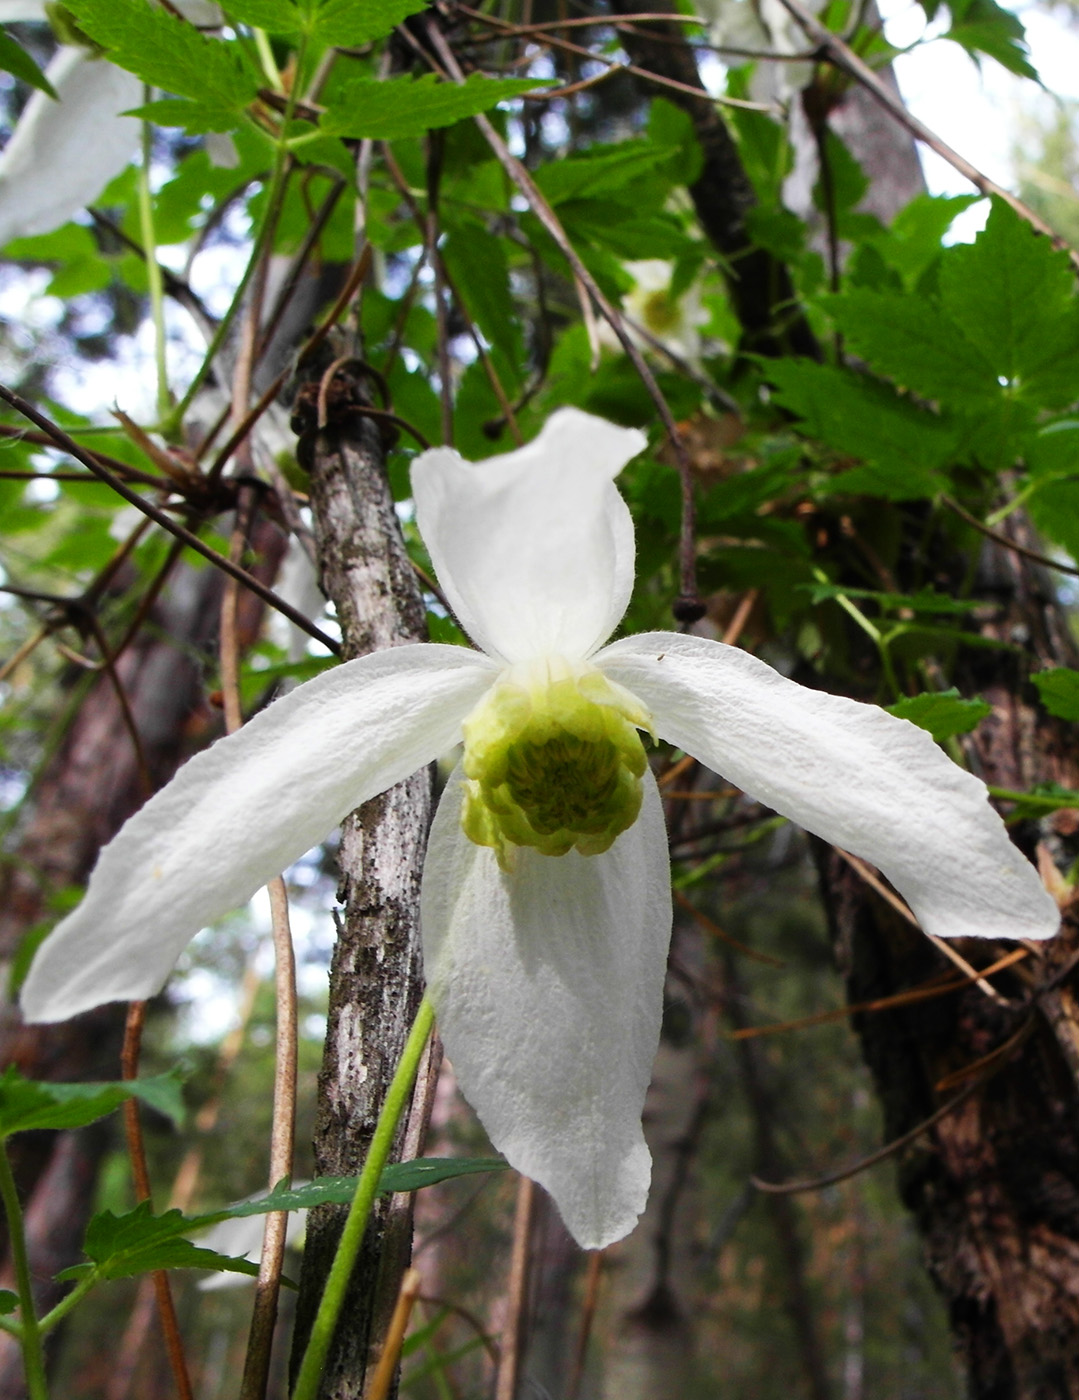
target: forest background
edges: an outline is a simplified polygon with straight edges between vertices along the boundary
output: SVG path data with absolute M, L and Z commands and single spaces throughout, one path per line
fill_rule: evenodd
M 1030 85 L 1014 191 L 996 186 L 907 115 L 889 70 L 896 55 L 871 4 L 730 0 L 693 10 L 532 0 L 421 8 L 412 0 L 69 1 L 61 6 L 0 4 L 5 117 L 20 129 L 0 159 L 0 389 L 2 941 L 15 989 L 39 940 L 76 901 L 99 848 L 186 757 L 290 687 L 347 657 L 408 637 L 461 643 L 412 522 L 407 464 L 426 443 L 451 443 L 470 460 L 510 450 L 565 404 L 647 431 L 650 447 L 619 478 L 637 525 L 638 580 L 624 630 L 682 626 L 744 646 L 803 683 L 892 707 L 980 777 L 1065 912 L 1065 933 L 1046 949 L 931 944 L 873 869 L 816 841 L 662 745 L 652 757 L 667 803 L 676 915 L 660 1054 L 645 1116 L 657 1171 L 639 1230 L 600 1255 L 578 1251 L 550 1206 L 506 1171 L 480 1171 L 491 1150 L 435 1052 L 423 1064 L 403 1156 L 425 1155 L 457 1160 L 441 1182 L 382 1200 L 322 1395 L 384 1394 L 372 1370 L 404 1278 L 413 1304 L 399 1384 L 404 1395 L 814 1397 L 1079 1397 L 1079 1039 L 1072 904 L 1079 856 L 1079 678 L 1074 621 L 1079 533 L 1079 205 L 1073 105 L 1045 101 L 1016 16 L 989 0 L 924 1 L 928 35 Z M 286 1395 L 292 1332 L 301 1353 L 341 1223 L 340 1204 L 313 1212 L 297 1291 L 236 1288 L 201 1288 L 187 1222 L 282 1180 L 357 1172 L 420 991 L 414 909 L 390 927 L 376 857 L 426 820 L 432 781 L 420 775 L 397 801 L 373 804 L 286 874 L 297 961 L 296 1131 L 288 1127 L 287 962 L 264 899 L 200 936 L 141 1023 L 112 1006 L 59 1027 L 28 1027 L 4 1010 L 2 1058 L 33 1081 L 149 1079 L 118 1116 L 123 1090 L 55 1092 L 5 1080 L 0 1106 L 55 1393 L 80 1397 Z M 25 1299 L 10 1268 L 0 1314 L 0 1397 L 24 1396 Z M 930 197 L 922 186 L 918 142 L 969 180 L 971 194 Z M 222 1232 L 198 1243 L 241 1254 L 248 1242 Z M 418 1281 L 404 1273 L 414 1206 Z M 53 1317 L 74 1277 L 83 1302 Z M 347 1042 L 343 1008 L 366 1011 Z

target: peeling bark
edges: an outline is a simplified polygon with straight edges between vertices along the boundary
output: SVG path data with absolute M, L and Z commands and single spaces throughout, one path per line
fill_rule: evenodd
M 344 822 L 339 858 L 342 917 L 330 973 L 330 999 L 315 1135 L 316 1170 L 321 1174 L 358 1174 L 421 996 L 422 975 L 418 912 L 421 869 L 433 800 L 432 772 L 425 770 L 363 806 Z M 425 608 L 403 541 L 385 471 L 383 446 L 373 421 L 361 415 L 367 400 L 353 363 L 341 362 L 329 385 L 327 426 L 318 428 L 318 376 L 302 387 L 292 421 L 300 433 L 299 458 L 311 476 L 311 495 L 323 588 L 336 605 L 347 659 L 393 644 L 427 639 Z M 328 1400 L 359 1400 L 372 1351 L 385 1329 L 411 1249 L 411 1210 L 408 1197 L 378 1202 L 353 1278 L 319 1393 Z M 347 1210 L 330 1206 L 311 1213 L 298 1304 L 293 1364 L 298 1367 Z M 424 1091 L 438 1067 L 419 1079 Z M 398 1154 L 407 1130 L 403 1124 L 397 1139 Z

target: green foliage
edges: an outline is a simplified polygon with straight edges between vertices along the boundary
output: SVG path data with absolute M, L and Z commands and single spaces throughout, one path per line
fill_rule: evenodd
M 466 117 L 483 112 L 503 101 L 543 86 L 545 80 L 523 79 L 496 79 L 473 73 L 463 85 L 441 80 L 433 73 L 417 78 L 374 79 L 370 78 L 353 79 L 340 90 L 320 119 L 319 130 L 324 134 L 355 138 L 364 137 L 392 140 L 421 135 L 427 130 L 447 126 Z
M 953 22 L 944 37 L 952 40 L 965 49 L 976 61 L 979 54 L 989 55 L 1011 72 L 1019 76 L 1037 80 L 1037 74 L 1030 62 L 1023 23 L 1014 13 L 999 6 L 995 0 L 948 0 Z
M 940 742 L 958 735 L 971 732 L 993 710 L 989 704 L 979 699 L 962 699 L 955 687 L 945 691 L 908 697 L 888 707 L 890 713 L 907 720 L 928 731 L 936 741 Z
M 8 72 L 18 79 L 54 98 L 56 93 L 50 82 L 34 60 L 9 34 L 0 28 L 0 71 Z
M 1079 671 L 1063 667 L 1059 667 L 1035 674 L 1031 678 L 1038 691 L 1041 702 L 1051 715 L 1067 720 L 1079 722 Z
M 59 1130 L 84 1126 L 110 1114 L 126 1100 L 136 1098 L 178 1123 L 184 1118 L 180 1079 L 173 1073 L 156 1077 L 112 1083 L 54 1083 L 26 1080 L 13 1065 L 7 1069 L 0 1081 L 0 1139 L 25 1131 L 45 1129 Z
M 259 78 L 240 45 L 204 37 L 192 26 L 163 9 L 153 8 L 143 0 L 67 0 L 67 6 L 82 29 L 106 50 L 111 60 L 146 82 L 199 104 L 205 119 L 223 123 L 227 114 L 237 115 L 255 98 Z M 215 124 L 206 129 L 226 129 Z
M 87 1227 L 83 1249 L 90 1262 L 76 1265 L 62 1271 L 58 1276 L 61 1280 L 82 1280 L 92 1274 L 99 1280 L 124 1278 L 161 1269 L 196 1268 L 258 1276 L 258 1266 L 244 1259 L 222 1255 L 210 1249 L 194 1245 L 182 1236 L 191 1226 L 181 1210 L 170 1210 L 157 1217 L 148 1202 L 143 1202 L 132 1211 L 119 1215 L 106 1211 L 95 1214 Z

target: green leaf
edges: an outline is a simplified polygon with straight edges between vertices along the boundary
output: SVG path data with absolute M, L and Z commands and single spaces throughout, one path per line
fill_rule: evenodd
M 969 341 L 952 318 L 923 298 L 856 289 L 828 299 L 827 304 L 850 347 L 865 358 L 875 369 L 922 396 L 977 411 L 1000 394 L 994 367 L 981 350 Z
M 321 118 L 320 129 L 326 134 L 357 138 L 362 137 L 390 140 L 422 135 L 428 130 L 445 126 L 487 110 L 500 102 L 545 85 L 547 80 L 521 79 L 496 79 L 473 73 L 464 84 L 444 81 L 431 72 L 418 79 L 405 77 L 383 80 L 364 78 L 353 80 L 344 85 Z
M 573 199 L 596 199 L 602 196 L 635 205 L 637 193 L 636 185 L 642 178 L 652 176 L 667 160 L 670 153 L 649 143 L 634 140 L 624 142 L 614 147 L 595 147 L 590 151 L 541 165 L 535 173 L 535 181 L 549 202 L 556 206 Z
M 112 61 L 165 92 L 192 99 L 215 110 L 239 112 L 257 96 L 258 77 L 246 63 L 239 43 L 206 38 L 189 24 L 162 9 L 150 7 L 145 0 L 66 0 L 66 4 L 83 30 L 106 50 Z
M 1008 817 L 1009 823 L 1017 821 L 1044 817 L 1064 808 L 1079 808 L 1079 791 L 1065 788 L 1054 782 L 1045 782 L 1037 785 L 1026 794 L 990 787 L 990 793 L 999 799 L 1013 802 L 1014 806 Z
M 193 135 L 230 131 L 237 125 L 238 113 L 236 109 L 183 98 L 163 98 L 132 109 L 128 114 L 151 122 L 162 127 L 178 127 Z
M 229 18 L 272 33 L 282 35 L 303 32 L 311 21 L 289 0 L 226 0 L 224 6 Z
M 184 1112 L 179 1078 L 174 1074 L 122 1082 L 90 1083 L 51 1083 L 27 1080 L 13 1067 L 9 1067 L 0 1080 L 0 1138 L 31 1129 L 60 1129 L 80 1127 L 108 1115 L 127 1099 L 138 1098 L 177 1122 L 182 1121 Z
M 191 1228 L 191 1221 L 177 1208 L 156 1217 L 147 1201 L 130 1212 L 118 1216 L 109 1210 L 95 1215 L 88 1224 L 83 1250 L 102 1279 L 122 1278 L 160 1269 L 193 1267 L 258 1276 L 258 1265 L 245 1259 L 233 1258 L 193 1244 L 182 1235 Z M 58 1275 L 60 1279 L 79 1278 L 89 1272 L 91 1265 L 81 1264 Z
M 1067 418 L 1047 424 L 1041 428 L 1025 452 L 1026 464 L 1031 474 L 1038 477 L 1065 476 L 1079 476 L 1079 419 Z
M 312 8 L 309 0 L 306 5 L 312 16 L 312 36 L 328 45 L 349 47 L 364 44 L 387 35 L 410 15 L 418 13 L 426 8 L 427 0 L 325 0 Z
M 8 1315 L 14 1312 L 17 1308 L 19 1304 L 18 1295 L 12 1291 L 7 1289 L 0 1289 L 0 1315 Z
M 1040 532 L 1069 553 L 1073 559 L 1079 560 L 1079 474 L 1068 477 L 1051 477 L 1045 480 L 1039 480 L 1027 503 L 1028 512 Z
M 889 265 L 899 272 L 908 286 L 912 286 L 932 262 L 940 256 L 942 240 L 957 217 L 980 199 L 979 195 L 939 196 L 922 194 L 917 196 L 898 213 L 892 223 L 887 238 L 878 244 L 881 255 Z
M 1073 295 L 1074 277 L 1066 251 L 1059 251 L 1000 199 L 994 199 L 987 224 L 974 243 L 956 245 L 945 251 L 940 268 L 940 287 L 943 309 L 992 366 L 994 372 L 1018 392 L 1037 395 L 1041 399 L 1058 387 L 1066 402 L 1079 396 L 1079 308 Z
M 54 89 L 35 61 L 9 34 L 0 28 L 0 70 L 6 71 L 22 81 L 56 99 L 57 95 Z
M 1059 667 L 1033 675 L 1031 679 L 1038 689 L 1041 702 L 1051 715 L 1070 721 L 1079 721 L 1079 671 L 1069 668 Z
M 297 1187 L 276 1186 L 270 1193 L 203 1216 L 188 1218 L 185 1229 L 201 1228 L 224 1219 L 249 1216 L 284 1210 L 310 1209 L 323 1204 L 349 1204 L 355 1194 L 358 1178 L 354 1176 L 338 1177 L 326 1176 Z M 389 1164 L 383 1171 L 378 1188 L 380 1194 L 413 1191 L 461 1176 L 505 1170 L 508 1165 L 502 1158 L 418 1158 L 406 1162 Z
M 503 242 L 478 223 L 470 222 L 449 232 L 442 245 L 442 255 L 449 274 L 462 300 L 464 313 L 481 331 L 489 343 L 499 348 L 509 363 L 516 366 L 525 362 L 521 333 L 509 279 L 509 267 Z
M 908 720 L 929 732 L 937 742 L 972 731 L 982 719 L 992 712 L 992 706 L 980 699 L 961 699 L 958 690 L 953 688 L 946 691 L 907 697 L 887 708 L 889 713 Z
M 823 601 L 840 597 L 863 599 L 874 602 L 883 612 L 897 612 L 910 611 L 918 614 L 939 615 L 965 615 L 973 609 L 974 604 L 943 595 L 927 588 L 914 595 L 884 592 L 841 585 L 815 583 L 798 586 L 810 593 L 810 601 L 815 605 Z
M 974 56 L 980 53 L 986 54 L 1017 75 L 1037 80 L 1037 72 L 1030 64 L 1024 26 L 1016 15 L 996 4 L 994 0 L 950 0 L 952 23 L 950 29 L 941 37 L 953 40 Z
M 860 491 L 896 500 L 932 497 L 947 485 L 939 470 L 951 460 L 959 434 L 955 427 L 899 398 L 887 386 L 871 381 L 866 376 L 800 359 L 783 359 L 768 363 L 764 372 L 773 384 L 778 401 L 805 419 L 805 433 L 841 453 L 861 459 L 868 468 L 843 472 L 830 483 L 830 490 Z

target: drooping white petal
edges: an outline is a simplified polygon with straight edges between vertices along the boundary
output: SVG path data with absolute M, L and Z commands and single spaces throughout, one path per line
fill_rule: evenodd
M 492 850 L 472 844 L 460 830 L 460 768 L 442 798 L 430 839 L 421 904 L 425 969 L 441 1035 L 462 1089 L 496 1146 L 516 1168 L 543 1184 L 556 1201 L 567 1227 L 583 1247 L 600 1248 L 629 1232 L 645 1206 L 650 1176 L 650 1156 L 641 1132 L 642 1107 L 658 1042 L 671 913 L 666 835 L 658 792 L 649 772 L 641 816 L 604 855 L 551 857 L 520 848 L 513 874 L 501 873 Z
M 18 237 L 32 236 L 56 229 L 99 195 L 104 186 L 125 167 L 137 148 L 141 123 L 119 114 L 142 103 L 143 85 L 135 76 L 102 59 L 94 59 L 84 48 L 62 45 L 45 71 L 60 100 L 35 90 L 27 102 L 13 134 L 0 157 L 0 247 Z
M 158 990 L 187 942 L 200 928 L 248 899 L 260 886 L 324 837 L 350 810 L 430 762 L 459 739 L 461 722 L 495 675 L 488 660 L 463 648 L 420 644 L 381 651 L 332 669 L 268 707 L 240 730 L 186 763 L 170 784 L 148 802 L 102 852 L 82 904 L 53 931 L 35 957 L 20 998 L 29 1021 L 57 1021 L 104 1002 L 145 998 Z
M 618 623 L 628 602 L 633 583 L 634 543 L 631 517 L 612 480 L 624 465 L 645 447 L 645 436 L 568 407 L 551 415 L 536 440 L 514 452 L 470 464 L 449 448 L 435 448 L 418 456 L 411 469 L 417 521 L 444 589 L 463 627 L 488 654 L 512 662 L 554 653 L 582 659 L 600 646 Z
M 603 672 L 636 694 L 652 713 L 658 734 L 687 751 L 751 795 L 826 840 L 873 863 L 892 881 L 927 931 L 944 937 L 1045 938 L 1056 934 L 1060 915 L 1034 869 L 1010 841 L 1003 823 L 989 805 L 984 784 L 949 760 L 926 732 L 875 707 L 796 685 L 744 651 L 696 637 L 656 632 L 618 641 L 593 659 Z

